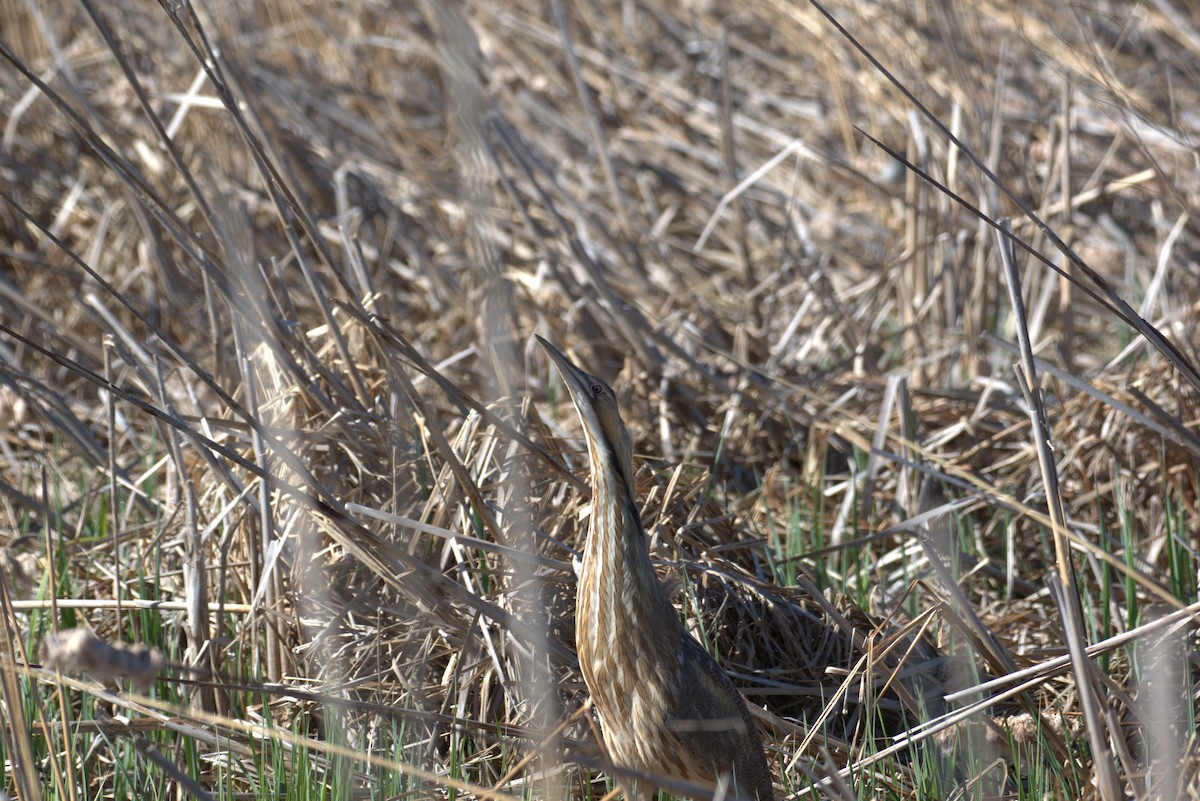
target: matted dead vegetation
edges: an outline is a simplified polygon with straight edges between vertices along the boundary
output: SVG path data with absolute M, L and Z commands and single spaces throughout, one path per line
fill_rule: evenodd
M 588 526 L 587 462 L 572 411 L 531 337 L 546 335 L 614 384 L 636 443 L 643 517 L 662 576 L 696 634 L 717 653 L 759 716 L 779 797 L 1098 798 L 1198 796 L 1195 685 L 1200 470 L 1200 161 L 1200 18 L 1182 2 L 961 4 L 547 2 L 168 4 L 0 1 L 0 573 L 4 791 L 23 797 L 229 796 L 601 798 L 606 767 L 573 655 L 574 560 Z M 1014 313 L 993 224 L 1011 216 L 1025 308 Z M 147 696 L 145 668 L 123 683 L 103 654 L 171 661 Z M 65 657 L 64 641 L 100 649 Z M 1039 417 L 1051 448 L 1039 461 Z

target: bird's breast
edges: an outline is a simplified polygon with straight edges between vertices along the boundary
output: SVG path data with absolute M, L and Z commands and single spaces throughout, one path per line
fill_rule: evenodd
M 586 560 L 580 579 L 576 619 L 576 639 L 581 671 L 606 730 L 617 736 L 625 729 L 644 732 L 660 727 L 670 700 L 669 692 L 678 680 L 681 655 L 678 645 L 681 625 L 673 607 L 657 608 L 652 595 L 630 575 L 607 575 L 608 565 L 589 564 Z

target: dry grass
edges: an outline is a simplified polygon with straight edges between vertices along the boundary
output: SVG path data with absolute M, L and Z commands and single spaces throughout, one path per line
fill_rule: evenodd
M 604 765 L 573 659 L 573 558 L 587 529 L 587 471 L 573 414 L 531 341 L 538 331 L 614 382 L 641 461 L 639 490 L 653 554 L 695 632 L 714 648 L 758 711 L 780 791 L 839 797 L 1103 798 L 1200 795 L 1195 696 L 1200 460 L 1200 162 L 1200 17 L 1181 3 L 827 4 L 847 35 L 809 3 L 497 2 L 338 5 L 283 0 L 225 8 L 0 0 L 0 247 L 0 554 L 5 791 L 27 798 L 217 795 L 392 798 L 415 794 L 600 798 Z M 38 658 L 36 640 L 78 624 L 165 670 L 150 697 L 71 678 L 115 679 L 93 656 Z M 1025 310 L 1013 312 L 993 224 L 1012 216 Z M 1053 455 L 1038 460 L 1039 416 Z M 906 172 L 872 138 L 916 168 Z

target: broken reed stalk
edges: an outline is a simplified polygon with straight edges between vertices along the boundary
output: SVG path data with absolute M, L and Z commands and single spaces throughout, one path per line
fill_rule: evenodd
M 8 756 L 8 764 L 18 796 L 23 799 L 40 799 L 40 783 L 37 764 L 29 734 L 31 730 L 25 714 L 24 692 L 18 681 L 15 671 L 6 668 L 0 670 L 0 699 L 7 710 L 4 722 L 0 723 L 0 739 Z M 21 650 L 21 634 L 13 624 L 16 619 L 10 606 L 10 595 L 4 571 L 0 571 L 0 660 L 14 666 L 25 659 L 17 653 Z
M 1050 591 L 1063 617 L 1064 637 L 1068 646 L 1100 790 L 1105 801 L 1119 801 L 1123 796 L 1109 744 L 1110 737 L 1100 705 L 1104 702 L 1087 656 L 1079 587 L 1071 564 L 1065 514 L 1059 489 L 1057 472 L 1046 423 L 1045 408 L 1037 377 L 1027 324 L 1019 274 L 1017 268 L 1010 220 L 1002 219 L 997 234 L 997 242 L 1003 264 L 1020 352 L 1021 366 L 1015 373 L 1030 416 L 1032 440 L 1035 446 L 1049 514 L 1056 557 L 1057 575 L 1046 576 Z

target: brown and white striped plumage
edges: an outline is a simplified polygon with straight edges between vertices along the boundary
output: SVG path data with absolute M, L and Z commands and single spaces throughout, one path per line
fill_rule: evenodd
M 722 668 L 684 628 L 652 569 L 644 531 L 633 499 L 632 440 L 620 417 L 612 390 L 602 380 L 581 370 L 541 337 L 537 338 L 561 372 L 582 423 L 591 463 L 593 488 L 591 524 L 582 562 L 576 606 L 576 641 L 581 670 L 601 720 L 604 743 L 614 765 L 634 771 L 714 786 L 723 781 L 731 791 L 727 797 L 772 801 L 772 789 L 760 739 L 742 698 Z M 645 801 L 653 796 L 654 782 L 621 778 L 627 801 Z

